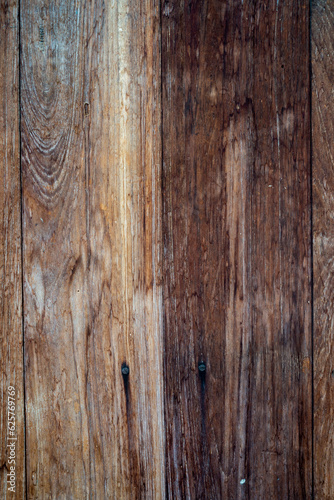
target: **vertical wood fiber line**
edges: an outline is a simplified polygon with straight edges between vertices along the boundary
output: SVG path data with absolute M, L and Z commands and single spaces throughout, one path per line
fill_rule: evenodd
M 334 440 L 334 343 L 333 304 L 334 290 L 333 286 L 334 224 L 333 220 L 334 206 L 334 177 L 333 173 L 334 161 L 334 148 L 333 144 L 334 130 L 334 102 L 333 95 L 334 73 L 333 53 L 334 49 L 334 1 L 316 0 L 312 2 L 311 31 L 312 59 L 312 136 L 313 192 L 313 241 L 314 263 L 314 462 L 315 498 L 325 500 L 334 499 L 334 458 L 333 454 Z
M 163 170 L 164 304 L 166 459 L 168 498 L 254 498 L 310 498 L 312 493 L 311 275 L 309 77 L 309 8 L 307 0 L 254 2 L 244 0 L 175 2 L 163 0 L 162 5 Z
M 1 499 L 14 498 L 25 498 L 25 481 L 24 406 L 23 363 L 22 300 L 21 232 L 20 171 L 19 108 L 19 49 L 18 4 L 16 0 L 0 1 L 0 102 L 1 106 L 0 121 L 0 211 L 1 215 L 0 230 L 0 314 L 1 321 L 0 332 L 0 372 L 1 376 L 0 429 L 1 454 L 0 459 L 0 495 Z M 15 387 L 15 419 L 16 423 L 15 438 L 15 467 L 16 483 L 15 494 L 8 491 L 7 477 L 13 464 L 10 460 L 10 449 L 8 445 L 14 443 L 10 438 L 8 422 L 8 386 Z
M 28 498 L 165 499 L 162 365 L 161 206 L 160 13 L 159 0 L 87 1 L 83 0 L 21 1 L 22 60 L 21 64 L 24 263 L 25 337 Z M 121 365 L 129 367 L 129 374 L 122 376 Z

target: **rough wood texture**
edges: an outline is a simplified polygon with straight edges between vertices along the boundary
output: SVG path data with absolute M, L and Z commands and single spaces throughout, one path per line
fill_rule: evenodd
M 312 486 L 311 459 L 312 424 L 311 391 L 311 315 L 310 292 L 311 281 L 309 121 L 309 13 L 307 0 L 255 2 L 228 0 L 195 1 L 162 3 L 163 144 L 164 308 L 165 351 L 164 374 L 168 499 L 199 498 L 257 499 L 310 498 Z M 205 362 L 206 371 L 198 371 L 199 362 Z
M 18 3 L 14 0 L 0 2 L 0 102 L 1 106 L 0 119 L 0 209 L 1 216 L 0 225 L 0 369 L 1 380 L 0 423 L 0 495 L 1 499 L 12 498 L 25 498 L 24 452 L 24 405 L 22 331 L 22 285 L 21 262 L 21 228 L 20 171 L 19 104 L 19 52 L 18 19 Z M 8 386 L 15 386 L 16 420 L 16 435 L 17 439 L 15 448 L 16 456 L 15 470 L 16 476 L 16 494 L 8 492 L 7 477 L 10 469 L 8 444 L 14 442 L 9 440 L 7 419 Z
M 334 339 L 333 310 L 334 290 L 333 286 L 334 226 L 334 177 L 333 173 L 334 161 L 334 147 L 333 143 L 334 131 L 334 101 L 333 97 L 334 71 L 333 55 L 334 51 L 334 1 L 317 0 L 312 3 L 312 139 L 313 165 L 313 199 L 314 289 L 314 453 L 315 475 L 315 498 L 329 500 L 334 498 L 334 377 Z
M 282 499 L 312 498 L 312 415 L 310 166 L 309 9 L 307 0 L 252 2 L 248 0 L 160 0 L 54 0 L 20 0 L 21 63 L 21 146 L 19 130 L 19 34 L 17 1 L 0 2 L 0 103 L 1 161 L 0 206 L 3 215 L 0 231 L 1 336 L 0 497 L 6 499 L 7 386 L 16 386 L 17 462 L 16 498 L 43 499 Z M 333 102 L 334 2 L 318 0 L 313 3 L 312 40 L 313 93 L 315 365 L 314 416 L 315 497 L 333 499 L 334 381 L 331 274 L 334 202 L 331 169 L 333 162 Z M 22 324 L 22 271 L 23 276 L 26 407 L 26 467 L 25 472 Z M 20 145 L 22 156 L 22 234 L 21 238 Z
M 126 0 L 119 2 L 21 0 L 22 67 L 22 147 L 24 231 L 24 271 L 28 497 L 65 499 L 104 498 L 165 498 L 162 387 L 162 324 L 160 188 L 160 60 L 159 3 L 154 0 Z M 129 375 L 121 375 L 122 364 L 129 366 Z

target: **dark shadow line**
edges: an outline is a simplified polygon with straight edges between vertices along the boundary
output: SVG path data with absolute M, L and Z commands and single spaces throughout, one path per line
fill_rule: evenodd
M 311 275 L 310 279 L 311 287 L 311 369 L 311 375 L 312 379 L 311 388 L 311 408 L 312 414 L 311 423 L 312 427 L 311 434 L 311 480 L 312 490 L 311 495 L 313 500 L 315 497 L 315 482 L 314 459 L 314 380 L 314 267 L 313 238 L 314 234 L 313 225 L 313 164 L 312 160 L 313 156 L 312 111 L 312 0 L 309 0 L 309 79 L 309 108 L 310 134 L 309 161 L 310 165 L 309 169 L 310 175 L 310 233 Z
M 160 182 L 159 182 L 161 191 L 160 195 L 161 211 L 161 248 L 158 250 L 161 252 L 162 260 L 162 289 L 161 293 L 162 307 L 161 315 L 162 313 L 162 358 L 162 401 L 164 410 L 163 414 L 164 444 L 164 472 L 165 476 L 164 480 L 165 490 L 165 499 L 168 500 L 170 496 L 169 490 L 168 473 L 168 450 L 167 441 L 168 437 L 167 420 L 167 403 L 165 382 L 166 378 L 166 345 L 165 322 L 165 304 L 164 300 L 165 292 L 165 279 L 164 248 L 165 229 L 164 212 L 165 202 L 164 189 L 165 185 L 164 178 L 164 139 L 163 135 L 164 127 L 164 119 L 163 108 L 164 104 L 163 91 L 163 8 L 164 0 L 160 0 L 159 9 L 160 38 L 159 42 L 160 58 L 160 66 L 159 70 L 160 84 L 160 153 L 161 157 L 160 162 Z
M 23 393 L 24 421 L 24 471 L 25 493 L 25 499 L 28 500 L 28 488 L 27 465 L 27 446 L 26 433 L 27 429 L 26 422 L 26 382 L 25 359 L 25 332 L 24 309 L 24 263 L 23 222 L 23 185 L 22 162 L 22 126 L 21 100 L 22 93 L 21 84 L 22 76 L 21 71 L 22 51 L 21 40 L 22 42 L 21 31 L 21 1 L 19 0 L 18 5 L 17 21 L 18 25 L 18 50 L 19 54 L 18 63 L 18 78 L 19 82 L 18 91 L 18 108 L 19 130 L 19 158 L 20 180 L 20 221 L 21 243 L 21 300 L 22 308 L 21 312 L 22 318 L 22 331 L 21 336 L 22 340 L 23 376 Z

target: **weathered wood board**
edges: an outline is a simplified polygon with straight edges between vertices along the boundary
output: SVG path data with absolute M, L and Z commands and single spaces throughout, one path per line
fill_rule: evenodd
M 2 212 L 0 235 L 1 337 L 0 498 L 101 499 L 191 499 L 334 498 L 333 420 L 334 386 L 332 308 L 333 198 L 332 179 L 334 8 L 333 0 L 314 0 L 311 10 L 307 0 L 252 2 L 245 0 L 110 0 L 46 0 L 10 0 L 0 2 L 0 145 L 1 164 L 0 205 Z M 9 468 L 8 386 L 15 386 L 16 450 L 16 493 L 10 497 L 6 480 Z
M 160 29 L 159 4 L 152 0 L 133 0 L 118 2 L 58 0 L 54 2 L 21 0 L 21 78 L 24 270 L 27 474 L 29 498 L 164 498 L 164 459 L 162 389 L 161 199 L 160 180 L 161 151 L 160 136 Z M 129 374 L 122 375 L 122 364 L 129 368 Z
M 313 233 L 314 263 L 314 444 L 315 498 L 325 500 L 334 499 L 334 362 L 333 358 L 334 350 L 333 300 L 334 296 L 333 284 L 334 228 L 334 177 L 333 173 L 334 161 L 334 100 L 333 96 L 334 74 L 334 1 L 317 0 L 312 3 L 312 161 L 313 183 Z
M 311 255 L 310 200 L 309 27 L 309 10 L 307 1 L 252 2 L 208 0 L 187 2 L 162 2 L 163 156 L 163 192 L 165 358 L 164 377 L 167 461 L 166 469 L 169 498 L 310 498 L 312 489 Z
M 0 209 L 1 213 L 0 228 L 0 370 L 1 377 L 0 424 L 0 499 L 15 498 L 25 498 L 25 479 L 24 406 L 22 304 L 21 229 L 20 155 L 19 114 L 19 45 L 18 2 L 14 0 L 0 2 L 0 102 L 1 106 L 0 119 Z M 15 467 L 15 493 L 9 491 L 8 475 L 11 471 L 10 467 Z M 10 395 L 14 400 L 10 399 L 10 409 L 8 403 Z

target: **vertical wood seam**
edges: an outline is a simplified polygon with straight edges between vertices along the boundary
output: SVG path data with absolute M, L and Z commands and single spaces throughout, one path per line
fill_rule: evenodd
M 161 217 L 161 246 L 160 250 L 162 258 L 162 269 L 164 269 L 164 219 L 164 206 L 165 202 L 164 189 L 164 181 L 163 177 L 164 169 L 164 149 L 163 124 L 164 110 L 163 87 L 163 75 L 162 71 L 163 65 L 163 14 L 162 10 L 163 6 L 163 0 L 160 0 L 159 7 L 159 26 L 160 38 L 159 45 L 160 55 L 159 59 L 160 69 L 159 68 L 160 76 L 160 97 L 160 155 L 160 189 L 161 203 L 159 216 Z M 165 397 L 164 381 L 166 368 L 165 365 L 166 361 L 165 348 L 165 314 L 164 291 L 165 272 L 162 272 L 161 280 L 162 290 L 162 301 L 161 322 L 162 326 L 161 333 L 162 361 L 162 380 L 163 424 L 164 460 L 164 477 L 162 481 L 164 485 L 165 500 L 169 499 L 167 466 L 168 468 L 167 437 L 167 417 Z
M 312 0 L 309 0 L 308 30 L 309 48 L 308 46 L 309 54 L 309 119 L 310 123 L 309 138 L 310 142 L 309 149 L 309 160 L 310 192 L 309 196 L 310 202 L 310 271 L 310 280 L 311 320 L 311 492 L 312 500 L 314 500 L 315 483 L 314 470 L 314 267 L 313 244 L 313 170 L 312 159 L 313 155 L 312 146 L 312 40 L 311 36 L 312 16 Z
M 24 304 L 24 262 L 23 225 L 23 190 L 22 167 L 22 151 L 21 128 L 21 0 L 19 0 L 18 3 L 17 19 L 18 25 L 18 111 L 19 145 L 19 159 L 20 181 L 20 209 L 21 257 L 21 313 L 22 317 L 21 319 L 22 331 L 21 335 L 22 339 L 22 356 L 23 390 L 23 422 L 24 430 L 23 428 L 24 436 L 24 478 L 21 479 L 24 481 L 25 499 L 28 500 L 27 458 L 26 435 L 26 401 L 25 356 L 25 343 Z

